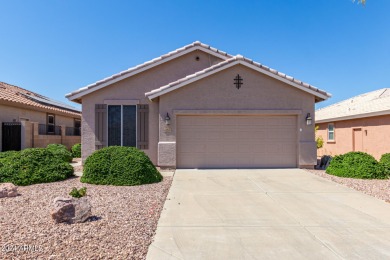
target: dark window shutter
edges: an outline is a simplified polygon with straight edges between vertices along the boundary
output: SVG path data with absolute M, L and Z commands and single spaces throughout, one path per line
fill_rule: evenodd
M 106 138 L 107 124 L 107 105 L 105 104 L 96 104 L 95 107 L 95 149 L 97 150 L 107 146 Z
M 137 147 L 144 150 L 148 149 L 149 139 L 149 105 L 147 104 L 141 104 L 137 105 Z

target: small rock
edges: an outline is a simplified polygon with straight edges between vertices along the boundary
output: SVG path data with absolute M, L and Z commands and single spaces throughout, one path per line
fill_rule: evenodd
M 0 184 L 0 198 L 7 197 L 14 197 L 18 195 L 17 188 L 18 187 L 11 183 L 2 183 L 4 184 Z
M 92 215 L 91 210 L 91 206 L 89 201 L 87 197 L 78 198 L 62 197 L 56 197 L 53 202 L 53 209 L 51 212 L 51 216 L 56 223 L 60 223 L 65 222 L 70 224 L 77 223 L 81 223 L 86 221 Z

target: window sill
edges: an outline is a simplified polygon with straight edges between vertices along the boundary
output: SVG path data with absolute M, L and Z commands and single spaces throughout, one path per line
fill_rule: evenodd
M 328 139 L 327 143 L 336 143 L 336 141 L 334 140 L 329 141 Z

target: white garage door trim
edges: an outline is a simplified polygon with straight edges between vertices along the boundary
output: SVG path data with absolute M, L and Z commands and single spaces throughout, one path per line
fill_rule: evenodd
M 298 116 L 290 112 L 286 115 L 274 115 L 274 113 L 267 115 L 260 115 L 256 114 L 248 115 L 227 114 L 223 115 L 205 114 L 197 113 L 200 111 L 192 111 L 195 115 L 188 115 L 187 110 L 185 115 L 176 115 L 177 151 L 177 168 L 262 168 L 297 167 L 298 157 Z M 245 113 L 251 112 L 246 109 Z

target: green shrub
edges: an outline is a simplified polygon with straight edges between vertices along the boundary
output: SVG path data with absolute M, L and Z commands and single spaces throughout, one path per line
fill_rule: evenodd
M 20 160 L 20 151 L 16 152 L 17 151 L 9 151 L 5 152 L 1 152 L 0 155 L 0 183 L 8 182 L 12 182 L 13 173 L 12 168 L 12 164 L 19 160 Z
M 20 153 L 20 151 L 7 151 L 5 152 L 0 152 L 0 159 L 5 158 L 10 156 L 14 156 L 16 154 Z
M 341 177 L 353 178 L 368 179 L 382 179 L 387 177 L 384 171 L 383 166 L 376 161 L 374 157 L 366 153 L 360 152 L 350 152 L 345 154 L 336 156 L 331 161 L 329 166 L 326 170 L 327 173 L 333 175 Z
M 71 151 L 72 149 L 72 154 L 73 158 L 80 158 L 81 156 L 81 144 L 75 144 L 74 146 L 73 144 Z
M 57 156 L 53 156 L 53 153 L 47 149 L 43 148 L 29 148 L 5 158 L 0 159 L 0 182 L 11 182 L 17 185 L 22 186 L 40 183 L 54 182 L 55 181 L 63 180 L 73 175 L 73 167 L 68 163 L 63 161 L 63 159 Z
M 161 181 L 162 177 L 161 175 L 145 153 L 133 147 L 128 147 L 110 146 L 96 151 L 85 160 L 83 175 L 80 180 L 80 181 L 85 183 L 111 185 L 116 185 L 120 186 L 125 185 L 129 186 L 153 183 Z
M 69 194 L 71 196 L 75 198 L 80 198 L 85 196 L 87 191 L 87 188 L 85 187 L 81 188 L 78 190 L 74 187 Z
M 50 144 L 45 148 L 49 151 L 55 156 L 60 158 L 65 162 L 71 162 L 73 158 L 72 155 L 72 154 L 67 148 L 67 147 L 61 144 Z
M 386 175 L 390 176 L 390 153 L 387 153 L 382 155 L 380 160 L 379 162 L 382 166 L 384 168 L 385 172 Z

